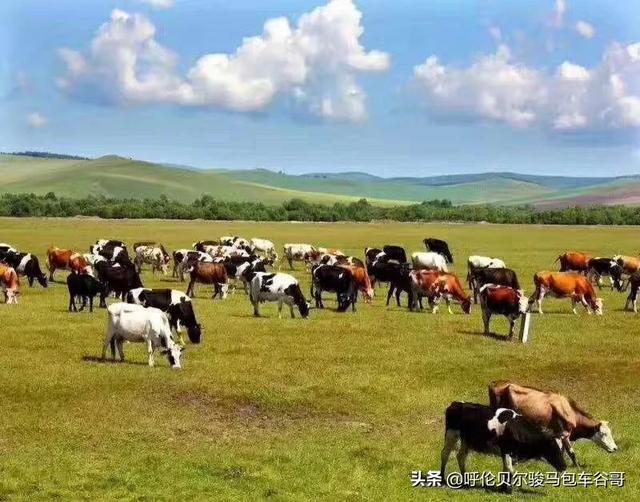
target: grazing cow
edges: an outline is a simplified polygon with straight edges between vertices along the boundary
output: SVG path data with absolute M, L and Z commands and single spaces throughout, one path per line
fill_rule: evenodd
M 485 284 L 479 289 L 481 307 L 484 326 L 484 335 L 490 335 L 489 325 L 492 314 L 504 315 L 509 321 L 509 331 L 508 338 L 511 339 L 514 333 L 516 319 L 526 313 L 528 308 L 528 302 L 522 290 L 517 290 L 511 287 L 507 286 L 491 284 Z
M 510 409 L 504 408 L 493 409 L 485 405 L 453 401 L 445 411 L 445 441 L 441 456 L 441 479 L 445 480 L 446 466 L 452 451 L 460 444 L 456 457 L 462 476 L 466 471 L 466 460 L 470 451 L 501 456 L 503 463 L 503 472 L 511 473 L 505 490 L 511 491 L 512 478 L 514 473 L 513 462 L 540 459 L 546 460 L 556 471 L 563 472 L 567 467 L 564 459 L 560 440 L 542 427 Z
M 612 258 L 622 268 L 624 273 L 630 275 L 640 270 L 640 259 L 632 256 L 617 255 Z
M 3 261 L 15 269 L 18 275 L 27 276 L 29 285 L 31 288 L 36 280 L 40 283 L 40 285 L 46 288 L 48 285 L 47 277 L 42 271 L 40 267 L 39 261 L 37 256 L 30 253 L 19 252 L 11 250 L 7 252 L 2 260 Z
M 507 268 L 481 268 L 479 269 L 475 269 L 469 273 L 469 281 L 470 287 L 473 293 L 474 302 L 478 304 L 478 297 L 479 289 L 485 284 L 490 284 L 506 286 L 510 287 L 516 290 L 520 290 L 520 287 L 516 272 Z
M 346 264 L 340 263 L 338 266 L 345 268 L 351 272 L 357 288 L 362 293 L 366 303 L 370 303 L 374 296 L 374 290 L 367 269 L 361 261 L 355 258 L 360 263 L 356 264 Z
M 191 299 L 185 294 L 178 290 L 166 289 L 159 289 L 137 288 L 130 291 L 127 295 L 127 302 L 149 307 L 157 308 L 167 314 L 171 328 L 175 330 L 178 335 L 181 331 L 181 326 L 185 326 L 190 341 L 195 344 L 200 343 L 202 330 L 200 325 L 196 319 Z M 181 344 L 183 341 L 181 335 L 179 335 Z
M 589 260 L 587 276 L 598 285 L 600 290 L 602 287 L 602 277 L 609 276 L 612 291 L 615 287 L 618 291 L 622 291 L 623 285 L 622 275 L 624 269 L 611 258 L 605 258 L 597 257 Z
M 322 300 L 322 292 L 325 291 L 335 292 L 337 294 L 338 312 L 345 312 L 350 304 L 354 313 L 356 309 L 357 294 L 358 290 L 351 271 L 343 267 L 332 265 L 317 265 L 312 271 L 311 297 L 315 299 L 316 308 L 324 308 Z
M 198 262 L 213 263 L 213 257 L 206 253 L 201 251 L 195 251 L 188 249 L 180 249 L 174 251 L 173 254 L 174 266 L 172 276 L 179 278 L 180 282 L 184 282 L 184 271 L 189 269 L 194 263 Z
M 93 313 L 93 299 L 96 295 L 100 295 L 100 307 L 106 308 L 106 304 L 105 299 L 107 295 L 107 288 L 105 284 L 99 281 L 89 274 L 72 272 L 67 277 L 67 285 L 69 293 L 69 312 L 78 312 L 75 301 L 76 297 L 80 297 L 82 301 L 80 311 L 84 310 L 88 299 L 89 303 L 89 311 Z
M 571 271 L 580 272 L 586 274 L 589 268 L 590 255 L 581 252 L 571 251 L 558 256 L 555 261 L 560 263 L 560 272 L 566 272 Z
M 563 395 L 517 384 L 509 381 L 498 381 L 490 384 L 488 390 L 491 408 L 509 407 L 535 423 L 548 428 L 560 439 L 574 465 L 578 466 L 575 454 L 570 442 L 582 439 L 589 439 L 609 452 L 614 452 L 618 449 L 608 422 L 593 419 L 589 414 L 579 408 L 575 401 Z
M 302 318 L 308 318 L 310 307 L 302 292 L 298 281 L 293 276 L 283 273 L 268 273 L 260 272 L 255 274 L 251 281 L 250 290 L 250 299 L 254 309 L 254 316 L 260 317 L 259 304 L 266 301 L 278 301 L 278 317 L 281 318 L 283 303 L 289 305 L 291 317 L 295 318 L 293 306 L 296 305 Z
M 5 298 L 5 303 L 10 304 L 18 304 L 17 297 L 19 293 L 18 289 L 19 287 L 19 278 L 14 268 L 4 264 L 0 263 L 0 288 L 4 294 Z
M 165 275 L 167 274 L 170 257 L 168 253 L 162 244 L 154 245 L 140 245 L 134 248 L 136 254 L 134 261 L 136 268 L 140 273 L 142 264 L 150 264 L 154 275 L 156 271 L 161 271 Z
M 438 270 L 444 272 L 448 271 L 445 257 L 435 252 L 415 252 L 411 254 L 412 265 L 414 269 L 427 269 Z
M 139 305 L 124 303 L 116 303 L 108 307 L 108 319 L 106 333 L 102 353 L 102 360 L 105 360 L 107 347 L 111 347 L 112 359 L 116 359 L 116 348 L 119 353 L 121 362 L 125 360 L 123 348 L 124 342 L 141 342 L 147 344 L 148 356 L 148 363 L 150 367 L 154 367 L 154 353 L 156 349 L 160 349 L 161 353 L 166 354 L 169 362 L 174 369 L 181 369 L 181 355 L 183 347 L 174 342 L 171 337 L 171 328 L 166 314 L 160 310 L 152 307 L 147 308 Z
M 588 313 L 594 312 L 598 315 L 602 315 L 603 311 L 603 299 L 597 298 L 593 287 L 590 281 L 583 274 L 576 272 L 537 272 L 534 277 L 535 291 L 529 300 L 529 308 L 531 308 L 536 301 L 538 304 L 538 312 L 542 315 L 542 302 L 545 296 L 550 293 L 557 298 L 571 298 L 573 311 L 576 314 L 576 306 L 579 302 L 583 304 Z
M 250 248 L 252 253 L 261 253 L 275 261 L 277 261 L 277 254 L 275 250 L 275 246 L 273 242 L 269 240 L 260 238 L 254 238 L 256 237 L 250 239 Z
M 308 253 L 317 252 L 313 246 L 309 244 L 285 244 L 283 247 L 283 253 L 291 269 L 294 269 L 293 262 L 296 261 L 305 261 L 305 257 Z
M 228 290 L 228 276 L 225 265 L 218 263 L 195 262 L 188 270 L 190 274 L 190 281 L 186 292 L 187 296 L 194 297 L 194 287 L 196 282 L 204 284 L 214 284 L 214 289 L 212 299 L 219 295 L 221 299 L 226 298 Z
M 632 304 L 634 313 L 637 313 L 637 305 L 638 293 L 640 289 L 640 272 L 636 272 L 629 277 L 628 285 L 630 286 L 630 291 L 625 304 L 624 310 L 628 310 L 629 304 Z
M 402 292 L 406 292 L 409 298 L 408 303 L 411 307 L 413 303 L 413 295 L 409 273 L 410 273 L 410 268 L 408 264 L 394 261 L 388 262 L 375 260 L 367 269 L 372 285 L 375 281 L 382 283 L 389 283 L 389 289 L 387 294 L 386 305 L 388 306 L 393 295 L 395 294 L 397 306 L 401 307 L 400 298 Z
M 454 263 L 453 257 L 449 249 L 447 242 L 443 240 L 432 238 L 424 238 L 423 242 L 427 250 L 430 251 L 435 252 L 445 257 L 447 263 L 452 264 Z
M 79 273 L 93 273 L 89 262 L 80 254 L 71 250 L 54 247 L 47 250 L 47 261 L 49 273 L 49 282 L 54 280 L 53 275 L 56 269 L 61 269 Z
M 453 298 L 459 302 L 464 313 L 469 315 L 471 308 L 471 300 L 470 296 L 466 294 L 461 284 L 459 279 L 455 274 L 442 272 L 434 270 L 413 270 L 410 274 L 413 302 L 410 306 L 410 310 L 417 307 L 416 302 L 422 307 L 422 298 L 426 296 L 432 309 L 432 313 L 436 313 L 439 307 L 439 302 L 441 298 L 445 299 L 447 305 L 448 313 L 453 314 L 450 303 Z
M 383 245 L 383 251 L 389 260 L 395 261 L 399 263 L 408 263 L 406 252 L 403 247 L 395 245 Z
M 142 287 L 143 285 L 139 274 L 136 270 L 134 266 L 123 266 L 119 264 L 112 264 L 107 261 L 99 262 L 95 265 L 99 280 L 107 286 L 107 296 L 112 292 L 124 301 L 128 292 L 132 289 Z

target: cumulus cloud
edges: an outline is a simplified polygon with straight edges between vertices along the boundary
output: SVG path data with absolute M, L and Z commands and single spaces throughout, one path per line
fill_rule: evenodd
M 265 24 L 261 35 L 246 38 L 233 54 L 215 53 L 202 55 L 183 77 L 176 70 L 178 55 L 156 42 L 156 27 L 143 15 L 114 10 L 109 21 L 101 26 L 86 53 L 64 48 L 58 53 L 66 67 L 66 74 L 57 80 L 58 87 L 71 94 L 79 87 L 87 85 L 97 89 L 112 101 L 125 104 L 168 103 L 192 106 L 210 106 L 240 112 L 250 112 L 264 110 L 279 96 L 287 97 L 292 104 L 320 117 L 348 121 L 359 121 L 366 118 L 366 96 L 355 78 L 361 73 L 386 71 L 390 65 L 389 54 L 376 50 L 366 51 L 359 40 L 364 31 L 361 23 L 362 15 L 351 0 L 333 0 L 301 16 L 294 26 L 285 17 L 269 19 Z
M 640 43 L 624 45 L 614 42 L 604 53 L 598 65 L 589 69 L 566 60 L 551 73 L 536 69 L 515 60 L 507 46 L 501 44 L 494 54 L 481 56 L 467 68 L 457 68 L 443 64 L 433 55 L 414 68 L 414 78 L 419 92 L 425 99 L 427 109 L 436 116 L 461 117 L 500 122 L 520 127 L 538 124 L 558 130 L 578 130 L 588 128 L 640 128 Z
M 46 125 L 49 120 L 44 116 L 38 112 L 32 112 L 27 115 L 26 120 L 28 125 L 33 128 L 40 128 Z
M 593 25 L 583 20 L 578 20 L 575 25 L 575 29 L 579 35 L 585 38 L 590 39 L 595 35 L 595 29 Z
M 139 2 L 147 4 L 154 8 L 159 9 L 164 9 L 169 8 L 173 6 L 175 2 L 175 0 L 138 0 Z

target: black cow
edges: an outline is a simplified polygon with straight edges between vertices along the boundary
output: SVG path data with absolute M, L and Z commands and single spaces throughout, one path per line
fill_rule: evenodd
M 124 266 L 103 261 L 95 264 L 95 268 L 97 272 L 99 280 L 107 285 L 107 297 L 110 292 L 114 292 L 116 296 L 120 298 L 124 301 L 127 293 L 132 289 L 142 287 L 143 285 L 139 274 L 133 265 L 129 266 Z
M 318 265 L 312 269 L 312 276 L 311 295 L 315 300 L 317 308 L 324 308 L 322 300 L 322 292 L 325 291 L 335 292 L 337 294 L 338 312 L 345 312 L 350 304 L 354 313 L 356 310 L 356 305 L 358 289 L 351 272 L 346 268 L 334 265 Z
M 387 258 L 387 260 L 391 260 L 396 261 L 400 263 L 408 263 L 407 259 L 406 252 L 403 247 L 395 245 L 383 245 L 383 251 Z
M 616 289 L 622 292 L 623 284 L 622 276 L 623 272 L 623 268 L 611 258 L 605 258 L 597 257 L 589 260 L 588 267 L 587 276 L 598 285 L 599 289 L 602 289 L 602 276 L 609 276 L 611 283 L 611 289 Z
M 27 276 L 29 285 L 31 288 L 36 280 L 40 283 L 40 285 L 46 288 L 48 284 L 47 276 L 41 270 L 38 257 L 30 253 L 26 253 L 9 250 L 0 261 L 3 261 L 15 269 L 18 275 Z
M 472 290 L 473 291 L 474 303 L 478 304 L 478 294 L 482 286 L 486 284 L 492 284 L 511 287 L 515 290 L 520 290 L 520 287 L 516 272 L 508 268 L 477 268 L 469 271 L 468 280 Z
M 454 262 L 452 254 L 449 249 L 448 245 L 446 241 L 434 238 L 425 238 L 423 241 L 427 250 L 438 253 L 444 257 L 447 263 L 453 264 Z
M 630 291 L 625 304 L 625 310 L 627 310 L 630 304 L 632 304 L 634 313 L 637 313 L 637 305 L 638 293 L 640 289 L 640 271 L 637 271 L 630 276 L 628 282 L 629 287 L 630 285 Z
M 445 480 L 445 469 L 451 452 L 460 440 L 460 447 L 457 454 L 457 459 L 461 473 L 466 471 L 466 461 L 469 451 L 501 455 L 503 462 L 503 472 L 509 472 L 511 478 L 514 472 L 513 461 L 524 461 L 532 459 L 544 459 L 559 472 L 566 470 L 566 463 L 563 456 L 560 439 L 555 437 L 548 431 L 510 409 L 502 408 L 495 410 L 488 406 L 473 403 L 453 402 L 445 411 L 445 442 L 441 455 L 441 479 Z M 506 485 L 507 491 L 511 491 L 511 479 L 508 479 Z
M 127 302 L 160 309 L 168 315 L 170 325 L 172 329 L 179 333 L 181 325 L 185 327 L 190 341 L 195 344 L 201 343 L 201 325 L 197 322 L 192 303 L 191 298 L 185 294 L 177 290 L 167 289 L 159 289 L 137 288 L 128 292 L 126 298 Z
M 400 300 L 401 292 L 407 292 L 409 299 L 409 306 L 413 305 L 413 295 L 410 276 L 411 269 L 409 264 L 393 262 L 376 261 L 367 269 L 372 282 L 375 281 L 383 283 L 389 283 L 389 289 L 387 295 L 386 305 L 389 305 L 391 297 L 395 294 L 397 306 L 401 306 Z
M 69 312 L 78 312 L 75 302 L 76 297 L 82 297 L 81 312 L 86 306 L 88 298 L 89 302 L 89 310 L 93 313 L 93 299 L 96 295 L 100 295 L 100 307 L 106 308 L 106 303 L 105 299 L 107 295 L 107 288 L 105 284 L 99 281 L 89 274 L 72 272 L 67 276 L 67 283 L 69 294 Z

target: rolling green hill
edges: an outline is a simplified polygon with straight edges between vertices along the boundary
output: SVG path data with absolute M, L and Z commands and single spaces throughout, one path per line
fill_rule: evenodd
M 617 178 L 580 178 L 526 175 L 511 173 L 484 173 L 465 175 L 450 175 L 419 178 L 381 178 L 369 174 L 356 172 L 292 175 L 261 169 L 231 171 L 227 170 L 197 169 L 181 166 L 165 165 L 113 156 L 107 156 L 96 159 L 61 158 L 46 158 L 23 155 L 1 154 L 0 159 L 0 174 L 4 182 L 0 191 L 6 193 L 30 192 L 40 194 L 51 192 L 64 196 L 79 197 L 91 194 L 119 198 L 156 198 L 163 194 L 172 199 L 188 202 L 206 194 L 218 199 L 277 203 L 297 197 L 310 201 L 327 203 L 355 201 L 363 197 L 376 204 L 401 204 L 436 199 L 449 199 L 455 204 L 493 203 L 498 204 L 531 204 L 547 207 L 598 204 L 617 204 L 640 205 L 640 176 Z

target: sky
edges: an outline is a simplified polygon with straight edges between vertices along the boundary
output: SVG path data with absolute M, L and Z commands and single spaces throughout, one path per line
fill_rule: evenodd
M 585 176 L 640 174 L 640 1 L 604 2 L 597 0 L 384 0 L 233 0 L 3 0 L 0 4 L 0 96 L 0 151 L 41 150 L 90 156 L 113 154 L 153 161 L 210 168 L 266 168 L 290 173 L 362 171 L 381 176 L 419 176 L 492 171 Z

